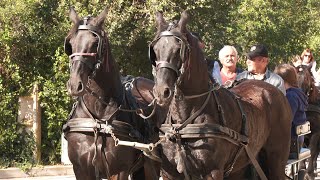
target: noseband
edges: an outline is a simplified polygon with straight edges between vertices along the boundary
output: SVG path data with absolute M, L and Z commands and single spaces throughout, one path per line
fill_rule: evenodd
M 78 52 L 72 53 L 72 47 L 70 43 L 70 35 L 66 38 L 65 43 L 65 51 L 67 55 L 69 55 L 70 62 L 79 61 L 83 63 L 87 66 L 92 70 L 92 74 L 89 76 L 95 76 L 96 72 L 100 67 L 103 60 L 103 48 L 105 48 L 105 46 L 104 39 L 105 35 L 104 31 L 100 29 L 96 26 L 88 25 L 88 20 L 92 17 L 88 16 L 83 19 L 83 24 L 78 26 L 78 31 L 81 30 L 87 30 L 91 32 L 93 34 L 99 39 L 98 41 L 97 52 L 95 53 L 86 53 Z M 91 60 L 87 57 L 93 57 L 94 60 Z

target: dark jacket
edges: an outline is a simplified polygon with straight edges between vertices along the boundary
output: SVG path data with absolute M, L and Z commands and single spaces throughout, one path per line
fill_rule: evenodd
M 306 122 L 306 120 L 307 120 L 305 111 L 308 105 L 307 98 L 307 97 L 300 88 L 296 88 L 292 87 L 293 88 L 288 88 L 286 91 L 286 96 L 288 100 L 291 107 L 293 117 L 291 133 L 293 137 L 296 137 L 297 136 L 295 130 L 297 125 L 300 125 Z

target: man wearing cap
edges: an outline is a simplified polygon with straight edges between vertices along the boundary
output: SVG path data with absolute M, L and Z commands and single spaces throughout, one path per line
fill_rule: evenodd
M 248 68 L 248 70 L 241 73 L 237 75 L 237 80 L 244 79 L 251 79 L 262 80 L 268 83 L 273 85 L 278 88 L 284 93 L 282 94 L 286 94 L 286 92 L 283 79 L 278 75 L 270 71 L 267 67 L 269 60 L 268 52 L 267 48 L 263 45 L 262 44 L 258 44 L 251 47 L 250 51 L 247 54 L 247 61 L 246 61 Z

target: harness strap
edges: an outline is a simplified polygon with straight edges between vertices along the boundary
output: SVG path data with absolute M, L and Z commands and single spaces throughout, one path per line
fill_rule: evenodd
M 209 101 L 211 94 L 210 92 L 207 96 L 206 100 L 205 101 L 202 105 L 200 109 L 199 109 L 186 120 L 184 121 L 182 125 L 175 129 L 177 131 L 179 131 L 186 127 L 187 125 L 197 117 L 198 117 L 203 110 L 205 108 Z
M 107 121 L 101 120 L 97 122 L 94 121 L 90 118 L 73 118 L 68 121 L 64 126 L 64 131 L 65 133 L 74 132 L 94 132 L 94 129 L 96 129 L 98 133 L 105 134 L 110 134 L 110 132 L 114 132 L 117 136 L 124 138 L 127 138 L 131 140 L 141 140 L 142 135 L 135 129 L 129 124 L 121 121 L 119 120 L 113 120 L 112 123 L 108 123 Z
M 166 68 L 170 69 L 174 71 L 178 77 L 180 76 L 180 72 L 176 66 L 175 66 L 171 63 L 170 63 L 163 61 L 158 62 L 157 60 L 156 65 L 156 67 L 157 69 Z
M 168 124 L 165 124 L 161 125 L 160 129 L 162 132 L 166 132 L 167 133 L 163 135 L 159 135 L 160 137 L 173 136 L 179 133 L 179 135 L 182 139 L 187 138 L 197 138 L 202 139 L 200 138 L 219 137 L 224 138 L 237 145 L 241 142 L 242 143 L 248 143 L 248 137 L 243 135 L 232 129 L 216 124 L 189 124 L 184 128 L 178 132 L 173 129 L 179 125 L 177 124 L 172 124 L 171 126 Z
M 244 112 L 240 102 L 240 97 L 236 96 L 236 101 L 238 105 L 242 115 L 242 123 L 241 130 L 241 134 L 244 134 L 245 136 L 249 136 L 248 135 L 247 120 L 246 115 Z
M 268 180 L 260 166 L 256 159 L 250 150 L 248 146 L 249 145 L 244 145 L 246 151 L 248 156 L 250 159 L 256 170 L 258 174 L 261 179 L 262 180 Z
M 105 171 L 107 175 L 107 179 L 111 179 L 111 176 L 109 170 L 110 165 L 109 164 L 107 160 L 106 153 L 104 152 L 104 148 L 101 152 L 101 155 L 103 159 L 103 161 L 102 161 L 105 167 L 106 167 L 106 171 Z
M 190 180 L 190 178 L 187 172 L 186 163 L 185 165 L 186 159 L 186 153 L 184 147 L 185 146 L 182 146 L 181 142 L 181 138 L 178 138 L 177 141 L 178 146 L 176 147 L 178 151 L 178 155 L 177 170 L 180 173 L 184 172 L 183 173 L 185 177 L 185 180 Z
M 237 152 L 236 152 L 232 162 L 225 172 L 224 175 L 224 177 L 228 177 L 232 171 L 236 162 L 243 150 L 244 146 L 241 144 L 238 149 Z
M 224 112 L 219 100 L 215 91 L 213 91 L 214 97 L 217 104 L 219 116 L 220 125 L 221 123 L 224 127 L 226 124 L 226 122 L 224 116 Z
M 96 128 L 93 128 L 94 132 L 94 145 L 95 143 L 94 150 L 94 155 L 92 161 L 92 163 L 95 169 L 95 174 L 96 180 L 100 180 L 100 176 L 98 167 L 97 163 L 96 159 L 97 161 L 97 155 L 98 151 L 97 144 L 98 137 L 98 133 Z

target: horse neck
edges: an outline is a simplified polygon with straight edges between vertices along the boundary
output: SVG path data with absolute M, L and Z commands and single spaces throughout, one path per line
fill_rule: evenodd
M 96 75 L 90 84 L 90 89 L 83 98 L 84 102 L 91 113 L 98 118 L 104 118 L 114 112 L 117 108 L 122 102 L 123 98 L 123 91 L 119 71 L 110 51 L 110 47 L 108 46 L 102 65 L 98 71 L 97 71 Z
M 186 62 L 186 68 L 184 73 L 181 78 L 182 79 L 181 84 L 179 88 L 182 92 L 184 96 L 199 95 L 209 91 L 209 78 L 207 70 L 207 65 L 204 58 L 203 54 L 201 50 L 193 47 L 190 54 L 189 58 Z M 174 98 L 172 102 L 169 107 L 170 111 L 174 119 L 178 119 L 180 120 L 188 118 L 193 113 L 201 107 L 207 98 L 207 94 L 202 96 L 190 99 L 179 100 Z
M 315 104 L 320 105 L 320 93 L 317 87 L 315 86 L 310 87 L 313 89 L 310 91 L 308 99 L 310 105 L 311 104 Z
M 182 79 L 181 84 L 179 87 L 183 92 L 186 95 L 194 95 L 203 93 L 208 90 L 209 86 L 208 85 L 209 80 L 209 76 L 207 68 L 207 64 L 204 57 L 202 50 L 200 48 L 193 46 L 189 55 L 188 54 L 188 58 L 185 63 L 185 71 L 181 78 Z

